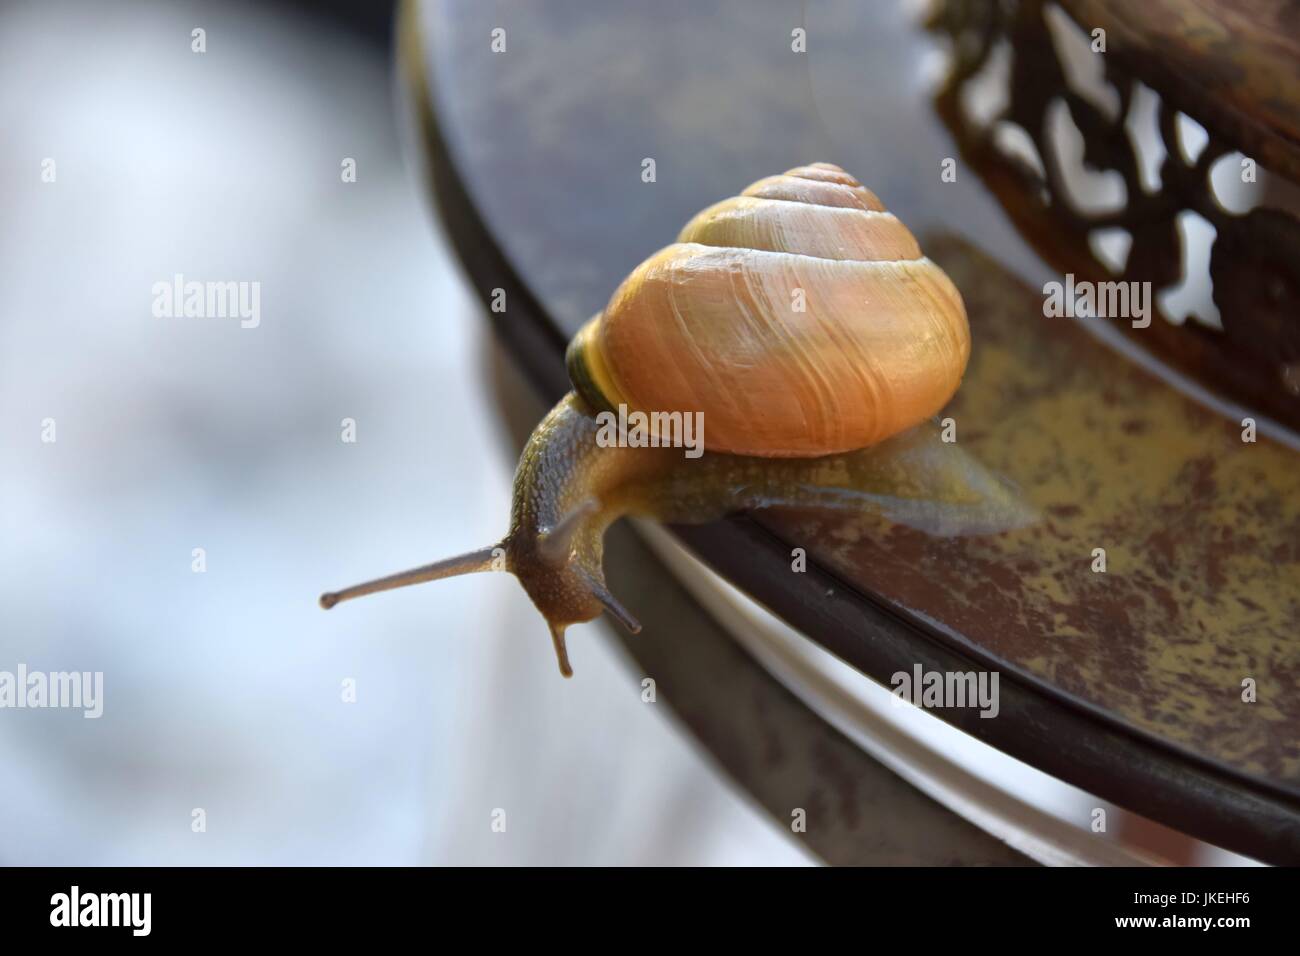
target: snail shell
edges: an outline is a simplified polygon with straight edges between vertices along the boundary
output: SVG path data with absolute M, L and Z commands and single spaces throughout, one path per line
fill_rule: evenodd
M 704 413 L 706 449 L 765 457 L 814 457 L 866 447 L 913 426 L 938 412 L 957 390 L 970 353 L 969 329 L 961 296 L 942 269 L 923 256 L 913 235 L 871 192 L 837 166 L 817 163 L 761 180 L 692 218 L 673 243 L 647 259 L 618 287 L 603 312 L 585 326 L 571 344 L 567 361 L 576 390 L 595 407 Z

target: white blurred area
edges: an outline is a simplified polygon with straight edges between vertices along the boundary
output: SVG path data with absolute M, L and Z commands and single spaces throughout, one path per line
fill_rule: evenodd
M 93 721 L 72 710 L 0 710 L 0 864 L 780 864 L 809 862 L 800 846 L 731 787 L 661 706 L 641 703 L 639 676 L 595 625 L 570 632 L 575 680 L 560 679 L 543 623 L 511 578 L 486 574 L 367 599 L 324 614 L 315 603 L 318 592 L 492 542 L 505 530 L 512 458 L 483 375 L 484 321 L 397 147 L 390 67 L 380 52 L 334 28 L 251 3 L 31 2 L 0 6 L 0 209 L 0 669 L 104 671 L 104 717 Z M 188 279 L 261 282 L 261 327 L 241 330 L 237 319 L 154 318 L 151 287 L 179 272 Z M 358 443 L 340 441 L 342 418 L 357 419 Z M 342 158 L 357 159 L 358 182 L 340 182 Z M 207 53 L 190 52 L 192 28 L 206 29 Z M 206 549 L 207 573 L 191 572 L 192 549 Z M 41 443 L 43 419 L 56 419 L 57 442 Z M 506 833 L 491 832 L 494 809 L 506 810 Z M 356 680 L 356 704 L 342 702 L 344 679 Z M 44 159 L 55 159 L 56 182 L 40 181 Z M 193 809 L 206 811 L 206 832 L 191 831 Z

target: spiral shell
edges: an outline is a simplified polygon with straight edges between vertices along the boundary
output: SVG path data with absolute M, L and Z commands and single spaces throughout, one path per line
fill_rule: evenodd
M 569 371 L 578 392 L 600 408 L 626 407 L 645 412 L 703 412 L 706 449 L 766 457 L 814 457 L 868 446 L 915 425 L 940 410 L 958 387 L 970 353 L 969 330 L 961 295 L 942 270 L 923 255 L 910 231 L 868 190 L 837 166 L 818 162 L 755 182 L 740 194 L 704 210 L 688 223 L 675 242 L 647 259 L 619 286 L 603 312 L 586 325 L 569 346 Z

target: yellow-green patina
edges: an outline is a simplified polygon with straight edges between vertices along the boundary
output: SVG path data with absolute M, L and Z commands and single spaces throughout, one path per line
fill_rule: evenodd
M 961 241 L 930 239 L 925 246 L 963 290 L 975 345 L 965 381 L 945 414 L 955 419 L 958 440 L 985 465 L 1017 483 L 1043 517 L 1036 525 L 994 536 L 937 538 L 866 515 L 774 514 L 764 520 L 848 580 L 924 616 L 984 652 L 1161 737 L 1246 772 L 1294 785 L 1300 777 L 1300 454 L 1263 436 L 1244 443 L 1242 422 L 1200 405 L 1102 343 L 1074 320 L 1043 317 L 1042 297 Z M 1246 680 L 1254 681 L 1256 702 L 1243 701 Z M 1105 572 L 1096 571 L 1095 549 L 1105 549 Z

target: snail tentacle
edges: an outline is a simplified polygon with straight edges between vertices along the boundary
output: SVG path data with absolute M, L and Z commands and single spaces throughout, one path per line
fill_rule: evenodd
M 501 569 L 497 567 L 497 556 L 501 550 L 501 545 L 493 545 L 426 565 L 359 584 L 334 592 L 323 593 L 319 599 L 320 606 L 327 610 L 342 602 L 366 595 L 461 575 Z
M 568 556 L 573 547 L 576 535 L 584 518 L 600 510 L 600 502 L 593 496 L 589 496 L 581 501 L 571 510 L 548 530 L 539 533 L 539 549 L 545 558 L 558 563 Z

